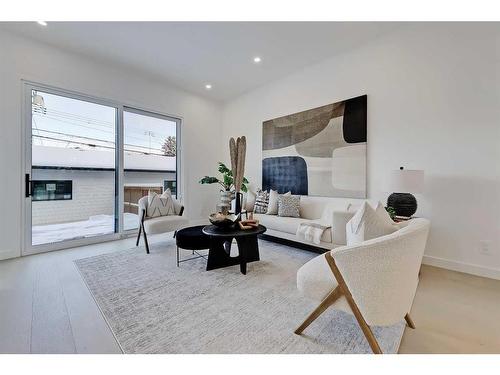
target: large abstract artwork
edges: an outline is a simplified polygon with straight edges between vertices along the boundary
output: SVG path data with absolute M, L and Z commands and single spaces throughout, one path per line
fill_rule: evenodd
M 320 196 L 366 198 L 366 161 L 367 139 L 367 95 L 354 98 L 263 122 L 263 155 L 262 168 L 263 174 L 262 185 L 265 190 L 272 189 L 282 193 L 290 191 L 294 194 Z

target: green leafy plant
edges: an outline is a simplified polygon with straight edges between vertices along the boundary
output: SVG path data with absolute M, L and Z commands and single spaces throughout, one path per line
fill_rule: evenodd
M 389 206 L 385 207 L 385 208 L 389 215 L 392 220 L 394 221 L 396 214 L 395 209 L 393 207 Z
M 222 179 L 215 177 L 209 176 L 205 176 L 198 182 L 201 184 L 210 184 L 217 183 L 221 185 L 225 191 L 230 191 L 234 187 L 233 182 L 233 177 L 232 172 L 224 163 L 220 162 L 218 164 L 218 170 L 222 175 Z M 247 184 L 250 182 L 244 177 L 241 189 L 243 192 L 247 192 L 248 190 Z

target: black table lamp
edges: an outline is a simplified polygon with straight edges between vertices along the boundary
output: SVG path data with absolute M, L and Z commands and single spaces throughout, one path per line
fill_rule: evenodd
M 405 217 L 411 217 L 417 211 L 417 201 L 412 193 L 422 193 L 424 185 L 424 170 L 408 170 L 401 167 L 399 168 L 401 169 L 391 172 L 390 187 L 394 192 L 387 198 L 387 206 L 393 207 L 396 216 Z

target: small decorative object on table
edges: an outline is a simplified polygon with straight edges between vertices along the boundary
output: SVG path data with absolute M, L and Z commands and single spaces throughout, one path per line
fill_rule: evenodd
M 245 230 L 246 230 L 259 227 L 259 221 L 257 220 L 244 220 L 238 222 L 240 229 Z
M 238 216 L 226 214 L 219 212 L 218 213 L 214 213 L 210 215 L 209 216 L 209 222 L 221 229 L 228 229 L 233 228 L 235 224 L 238 220 Z
M 424 170 L 405 170 L 402 166 L 400 169 L 391 173 L 391 187 L 394 192 L 387 198 L 387 206 L 394 208 L 396 218 L 397 217 L 410 218 L 417 211 L 417 199 L 410 193 L 420 193 L 423 191 L 424 179 Z

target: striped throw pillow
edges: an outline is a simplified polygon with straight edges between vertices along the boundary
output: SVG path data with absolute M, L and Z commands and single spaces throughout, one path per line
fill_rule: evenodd
M 254 206 L 254 213 L 258 213 L 265 214 L 267 211 L 269 200 L 269 194 L 267 191 L 259 190 L 257 193 Z

